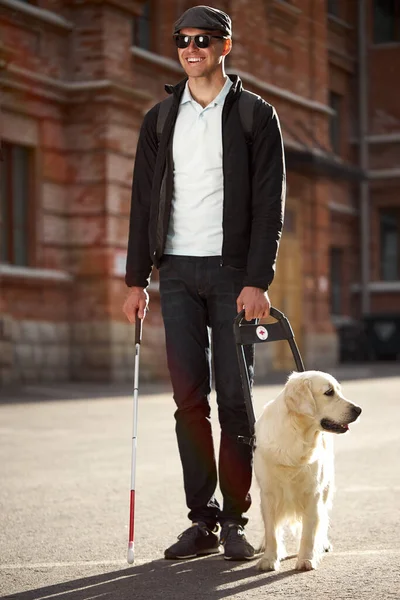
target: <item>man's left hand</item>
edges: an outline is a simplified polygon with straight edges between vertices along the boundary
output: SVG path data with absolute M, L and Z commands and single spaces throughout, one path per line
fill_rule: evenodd
M 269 316 L 271 304 L 268 293 L 259 288 L 247 286 L 243 288 L 237 299 L 237 309 L 238 313 L 245 308 L 245 318 L 248 322 L 253 319 L 261 319 Z

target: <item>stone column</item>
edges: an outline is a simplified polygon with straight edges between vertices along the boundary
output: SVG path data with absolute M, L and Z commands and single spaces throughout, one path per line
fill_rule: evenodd
M 121 256 L 125 254 L 131 180 L 138 131 L 148 98 L 132 85 L 131 53 L 132 19 L 142 3 L 125 0 L 68 0 L 69 18 L 74 24 L 68 79 L 73 82 L 69 87 L 69 100 L 66 112 L 67 152 L 69 161 L 67 202 L 69 222 L 70 269 L 74 276 L 72 319 L 72 378 L 109 380 L 127 373 L 128 358 L 123 348 L 128 344 L 129 326 L 122 327 L 122 302 L 118 302 L 118 315 L 116 309 L 116 295 L 122 297 Z
M 321 179 L 310 179 L 308 183 L 308 195 L 305 214 L 305 237 L 304 284 L 304 307 L 305 311 L 304 320 L 306 324 L 304 338 L 304 360 L 306 368 L 319 369 L 328 368 L 337 363 L 338 357 L 338 344 L 337 335 L 330 318 L 330 282 L 329 263 L 330 237 L 330 212 L 328 204 L 329 192 L 329 182 Z

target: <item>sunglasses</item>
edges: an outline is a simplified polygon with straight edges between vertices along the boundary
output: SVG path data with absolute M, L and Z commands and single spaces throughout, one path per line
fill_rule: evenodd
M 211 38 L 218 39 L 228 39 L 227 36 L 220 36 L 205 34 L 200 34 L 193 36 L 186 35 L 180 34 L 175 34 L 173 37 L 178 48 L 183 49 L 188 47 L 193 39 L 196 46 L 201 49 L 209 47 L 211 43 Z

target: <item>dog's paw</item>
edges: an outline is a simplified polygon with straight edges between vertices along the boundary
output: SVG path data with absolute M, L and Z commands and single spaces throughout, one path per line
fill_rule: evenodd
M 295 569 L 301 571 L 308 571 L 313 570 L 317 568 L 317 562 L 316 560 L 306 559 L 301 559 L 299 558 L 296 563 Z
M 278 571 L 280 567 L 280 561 L 277 559 L 272 559 L 267 556 L 263 556 L 258 562 L 256 566 L 257 569 L 261 571 Z
M 286 559 L 288 555 L 288 554 L 284 545 L 283 544 L 279 546 L 278 547 L 278 561 L 281 561 Z

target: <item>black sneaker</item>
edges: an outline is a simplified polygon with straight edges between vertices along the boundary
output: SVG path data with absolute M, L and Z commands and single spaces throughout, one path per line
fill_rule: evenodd
M 220 542 L 224 548 L 224 559 L 229 560 L 249 560 L 253 559 L 255 552 L 254 548 L 251 545 L 246 539 L 243 527 L 241 525 L 234 523 L 225 523 L 222 528 Z
M 194 524 L 178 536 L 178 542 L 166 549 L 164 555 L 166 559 L 186 559 L 193 558 L 198 556 L 219 553 L 219 539 L 217 533 L 208 529 L 204 522 L 192 523 Z

